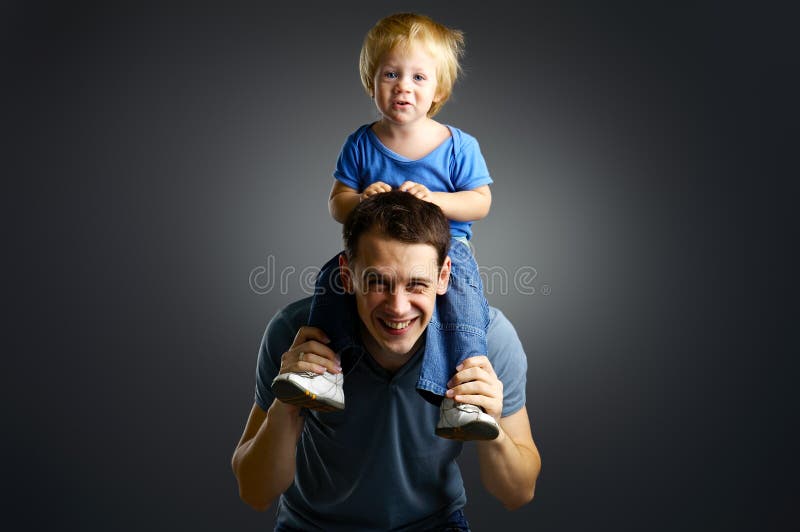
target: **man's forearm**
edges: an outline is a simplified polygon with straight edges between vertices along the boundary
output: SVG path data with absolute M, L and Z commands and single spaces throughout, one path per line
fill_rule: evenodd
M 295 457 L 297 443 L 305 420 L 299 415 L 299 409 L 276 400 L 266 413 L 256 406 L 251 416 L 254 425 L 261 421 L 255 436 L 240 443 L 233 456 L 232 464 L 238 483 L 241 498 L 257 510 L 266 510 L 275 498 L 285 491 L 293 481 L 295 473 Z
M 513 510 L 532 500 L 536 482 L 541 466 L 540 456 L 530 437 L 518 437 L 520 429 L 528 428 L 526 433 L 530 434 L 526 411 L 521 411 L 511 417 L 517 417 L 522 413 L 525 417 L 524 428 L 518 424 L 504 428 L 506 417 L 500 420 L 501 429 L 509 428 L 509 432 L 501 430 L 499 437 L 495 440 L 477 442 L 481 478 L 486 489 L 508 509 Z M 517 438 L 512 437 L 509 433 L 514 434 Z

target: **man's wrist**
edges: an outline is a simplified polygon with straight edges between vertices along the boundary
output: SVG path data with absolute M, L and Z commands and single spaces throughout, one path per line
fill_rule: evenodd
M 484 440 L 476 442 L 479 447 L 485 447 L 492 450 L 499 451 L 506 445 L 508 441 L 512 441 L 500 425 L 499 429 L 499 433 L 497 437 L 491 440 Z
M 283 402 L 276 398 L 270 407 L 268 413 L 271 412 L 279 416 L 289 418 L 299 418 L 302 407 Z

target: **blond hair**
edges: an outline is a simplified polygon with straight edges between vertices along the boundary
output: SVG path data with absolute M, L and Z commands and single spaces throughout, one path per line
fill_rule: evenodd
M 384 18 L 378 21 L 366 35 L 361 49 L 359 67 L 362 84 L 370 97 L 374 95 L 374 79 L 378 64 L 384 54 L 398 47 L 407 47 L 413 44 L 421 44 L 435 59 L 437 63 L 436 75 L 437 81 L 437 101 L 433 103 L 427 114 L 430 118 L 435 115 L 449 98 L 461 67 L 459 61 L 463 54 L 464 44 L 463 32 L 445 27 L 424 15 L 411 13 L 399 13 Z

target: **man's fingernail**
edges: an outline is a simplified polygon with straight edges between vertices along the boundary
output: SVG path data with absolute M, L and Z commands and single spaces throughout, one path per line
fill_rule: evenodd
M 454 390 L 451 389 L 446 391 L 446 396 L 449 397 L 453 397 L 455 394 Z
M 463 368 L 463 364 L 459 364 L 456 368 L 457 371 L 461 371 Z

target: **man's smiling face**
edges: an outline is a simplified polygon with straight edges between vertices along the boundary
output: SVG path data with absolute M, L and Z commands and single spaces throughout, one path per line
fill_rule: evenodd
M 359 236 L 358 255 L 349 266 L 343 256 L 340 260 L 345 286 L 355 294 L 358 312 L 362 325 L 362 339 L 367 349 L 378 362 L 395 369 L 405 363 L 424 339 L 423 335 L 432 315 L 437 296 L 446 292 L 449 278 L 450 260 L 446 258 L 442 267 L 438 266 L 436 249 L 430 244 L 408 244 L 371 231 Z

